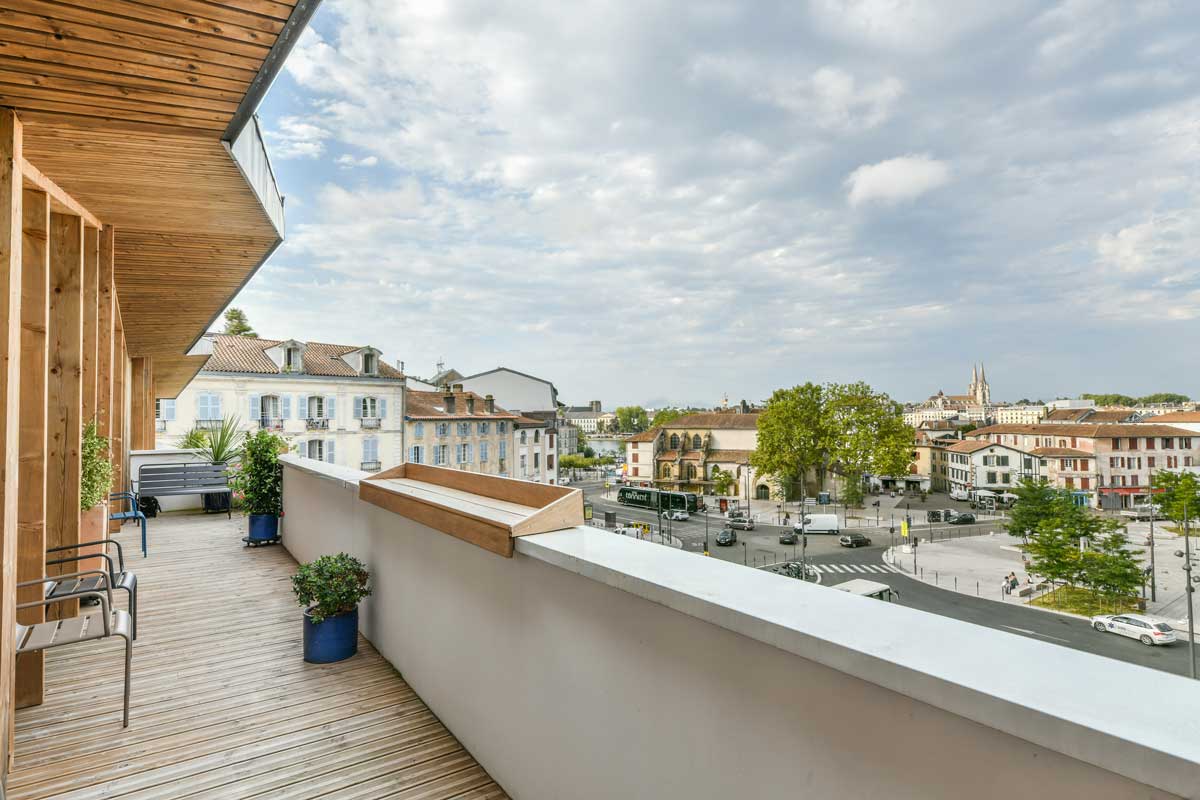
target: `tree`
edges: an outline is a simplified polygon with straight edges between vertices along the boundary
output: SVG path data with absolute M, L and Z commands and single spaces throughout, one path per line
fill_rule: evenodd
M 676 420 L 686 415 L 686 411 L 675 408 L 665 408 L 657 411 L 653 419 L 650 423 L 650 427 L 660 427 Z
M 1055 490 L 1049 504 L 1048 511 L 1033 530 L 1024 548 L 1030 557 L 1029 570 L 1053 582 L 1084 586 L 1109 595 L 1128 595 L 1131 584 L 1134 589 L 1142 581 L 1137 559 L 1124 549 L 1127 542 L 1120 521 L 1100 516 L 1083 506 L 1076 505 L 1070 492 Z M 1081 540 L 1086 540 L 1087 548 L 1081 547 Z
M 718 495 L 729 495 L 733 487 L 734 481 L 734 477 L 732 472 L 727 470 L 723 470 L 718 467 L 714 467 L 711 474 L 711 478 L 713 485 L 713 492 Z
M 1103 520 L 1112 527 L 1098 533 L 1091 548 L 1081 554 L 1081 581 L 1096 594 L 1114 599 L 1114 609 L 1118 606 L 1116 599 L 1134 597 L 1144 578 L 1139 559 L 1127 549 L 1128 541 L 1127 535 L 1115 520 Z
M 1163 470 L 1152 475 L 1152 485 L 1155 490 L 1154 503 L 1158 505 L 1165 516 L 1182 526 L 1185 519 L 1195 518 L 1200 512 L 1200 483 L 1194 473 L 1176 473 Z
M 1169 404 L 1177 404 L 1190 402 L 1190 398 L 1186 395 L 1168 392 L 1160 392 L 1144 396 L 1138 399 L 1141 404 L 1158 404 L 1162 403 Z
M 827 465 L 831 439 L 825 389 L 819 385 L 809 382 L 801 386 L 776 390 L 768 401 L 757 422 L 757 447 L 750 460 L 757 473 L 775 475 L 785 488 L 798 480 L 803 482 L 811 470 L 822 469 Z
M 1105 393 L 1101 394 L 1093 393 L 1084 393 L 1079 396 L 1083 399 L 1093 400 L 1099 406 L 1131 406 L 1136 405 L 1137 400 L 1131 396 L 1115 393 Z
M 259 337 L 252 329 L 244 312 L 240 308 L 231 307 L 224 313 L 225 326 L 224 333 L 228 335 L 239 335 L 254 338 Z
M 978 427 L 977 423 L 973 422 L 969 422 L 965 424 L 960 426 L 956 426 L 956 430 L 964 435 L 977 429 Z
M 615 409 L 616 420 L 619 431 L 626 433 L 637 433 L 646 430 L 649 426 L 649 421 L 647 413 L 641 406 L 623 406 Z
M 582 453 L 587 446 L 588 440 L 585 432 L 580 428 L 577 433 L 577 452 Z
M 1024 538 L 1030 533 L 1038 529 L 1041 522 L 1053 514 L 1053 503 L 1057 493 L 1045 478 L 1033 479 L 1025 476 L 1012 491 L 1018 497 L 1012 508 L 1009 522 L 1006 524 L 1007 532 L 1014 537 Z
M 594 449 L 590 446 L 585 446 L 582 453 L 584 457 L 590 459 L 595 457 L 595 453 Z
M 856 495 L 861 503 L 862 478 L 866 474 L 893 476 L 906 474 L 912 461 L 914 430 L 903 421 L 902 408 L 885 393 L 877 392 L 864 382 L 850 384 L 829 384 L 825 392 L 831 431 L 829 459 L 839 465 L 846 478 L 851 500 Z

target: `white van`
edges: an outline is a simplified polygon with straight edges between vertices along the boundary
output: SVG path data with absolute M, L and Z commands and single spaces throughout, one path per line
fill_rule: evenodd
M 842 583 L 833 585 L 832 588 L 854 594 L 895 603 L 900 593 L 886 584 L 862 579 L 853 579 Z
M 952 499 L 965 501 L 970 499 L 970 494 L 967 490 L 955 487 L 951 489 L 949 494 Z
M 840 533 L 840 524 L 837 514 L 829 514 L 814 513 L 806 514 L 803 526 L 805 533 L 827 533 L 836 535 Z M 801 525 L 798 521 L 793 527 L 797 532 L 801 532 Z

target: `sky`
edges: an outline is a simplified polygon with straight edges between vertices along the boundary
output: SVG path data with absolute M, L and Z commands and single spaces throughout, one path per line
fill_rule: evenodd
M 553 380 L 566 403 L 713 405 L 723 397 L 756 401 L 795 383 L 863 380 L 903 401 L 965 391 L 973 362 L 985 361 L 994 399 L 1166 391 L 1200 395 L 1195 343 L 1200 335 L 1200 86 L 1200 19 L 1190 1 L 811 0 L 773 3 L 670 0 L 520 3 L 374 0 L 325 0 L 260 110 L 274 169 L 286 197 L 287 241 L 235 300 L 263 336 L 374 345 L 415 375 L 428 377 L 439 359 L 467 374 L 503 365 Z

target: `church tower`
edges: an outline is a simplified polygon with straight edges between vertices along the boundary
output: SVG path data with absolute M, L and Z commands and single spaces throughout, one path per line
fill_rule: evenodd
M 985 368 L 981 361 L 980 367 L 977 401 L 980 405 L 990 405 L 990 388 L 986 378 Z

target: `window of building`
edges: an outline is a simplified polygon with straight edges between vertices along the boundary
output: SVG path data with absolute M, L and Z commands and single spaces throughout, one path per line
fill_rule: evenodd
M 680 438 L 678 434 L 672 434 L 670 438 L 670 449 L 674 450 L 679 448 L 680 444 Z
M 448 445 L 441 444 L 434 447 L 434 465 L 444 465 L 448 463 Z
M 1191 441 L 1191 437 L 1179 437 L 1179 449 L 1191 449 L 1192 445 Z
M 360 399 L 359 415 L 363 418 L 370 419 L 374 419 L 379 418 L 379 402 L 377 398 L 372 396 L 365 396 Z
M 1079 469 L 1081 471 L 1087 471 L 1089 468 L 1089 459 L 1080 459 L 1079 464 L 1080 464 Z
M 540 443 L 540 429 L 534 429 L 533 434 L 533 439 L 534 443 Z
M 362 372 L 366 375 L 375 375 L 377 371 L 377 358 L 376 354 L 369 352 L 364 352 L 362 356 Z
M 307 442 L 307 457 L 311 459 L 320 460 L 324 460 L 325 446 L 324 440 L 315 439 Z
M 419 464 L 424 463 L 424 446 L 419 445 L 415 445 L 410 448 L 409 459 L 410 463 Z
M 632 458 L 632 463 L 638 463 L 639 461 L 639 454 L 636 450 L 632 453 L 631 460 Z
M 687 479 L 691 480 L 695 479 L 697 474 L 695 465 L 689 464 L 686 467 L 686 473 Z
M 299 347 L 291 346 L 284 349 L 284 370 L 288 372 L 300 372 L 302 367 L 302 353 Z
M 1156 467 L 1156 457 L 1150 455 L 1147 459 L 1147 466 L 1152 469 Z
M 477 428 L 479 436 L 485 436 L 489 434 L 489 422 L 479 422 Z
M 1169 449 L 1173 449 L 1174 445 L 1173 438 L 1162 438 L 1161 443 L 1162 449 L 1166 450 Z
M 1139 437 L 1130 437 L 1128 441 L 1128 450 L 1134 450 L 1138 449 Z
M 540 467 L 540 453 L 534 450 L 533 457 L 533 466 L 534 470 L 538 470 Z
M 214 392 L 200 392 L 196 394 L 197 411 L 196 416 L 198 420 L 218 420 L 222 418 L 221 395 Z
M 465 437 L 470 435 L 470 422 L 459 422 L 457 425 L 457 435 L 460 437 Z
M 507 430 L 507 421 L 498 421 L 497 424 L 497 433 L 502 435 L 506 434 Z
M 498 457 L 502 462 L 507 458 L 507 440 L 503 439 L 498 442 Z
M 1081 477 L 1079 480 L 1079 485 L 1080 489 L 1085 490 L 1090 489 L 1090 478 L 1086 477 Z
M 309 396 L 307 399 L 307 419 L 321 419 L 325 418 L 325 398 L 321 396 Z
M 377 438 L 373 437 L 365 437 L 362 443 L 362 461 L 367 462 L 375 462 L 379 461 L 379 442 Z
M 448 435 L 449 431 L 449 423 L 437 423 L 435 427 L 435 432 L 438 437 L 444 437 Z
M 1122 440 L 1119 438 L 1113 438 L 1112 443 L 1112 450 L 1122 450 Z
M 555 456 L 552 454 L 547 454 L 547 458 L 546 461 L 548 470 L 553 470 L 555 467 Z
M 1156 449 L 1156 441 L 1155 437 L 1146 437 L 1146 450 L 1152 450 Z
M 636 477 L 640 475 L 640 468 L 638 467 L 634 467 L 632 472 L 633 476 L 635 476 Z
M 527 457 L 524 453 L 519 456 L 519 463 L 520 475 L 524 478 L 527 474 Z
M 671 468 L 669 464 L 663 464 L 661 470 L 661 478 L 671 478 Z
M 415 422 L 413 429 L 413 433 L 414 437 L 419 439 L 424 437 L 424 422 Z
M 527 444 L 527 431 L 521 430 L 519 433 L 519 444 Z
M 479 447 L 479 461 L 482 463 L 487 463 L 489 456 L 489 443 L 486 441 L 481 441 Z
M 472 460 L 472 445 L 469 443 L 460 443 L 457 447 L 457 463 L 462 464 L 469 464 Z
M 176 418 L 176 401 L 173 399 L 156 399 L 155 414 L 155 418 L 166 421 L 174 421 Z
M 702 440 L 699 434 L 694 434 L 692 438 L 692 448 L 696 450 L 701 449 L 702 445 Z

